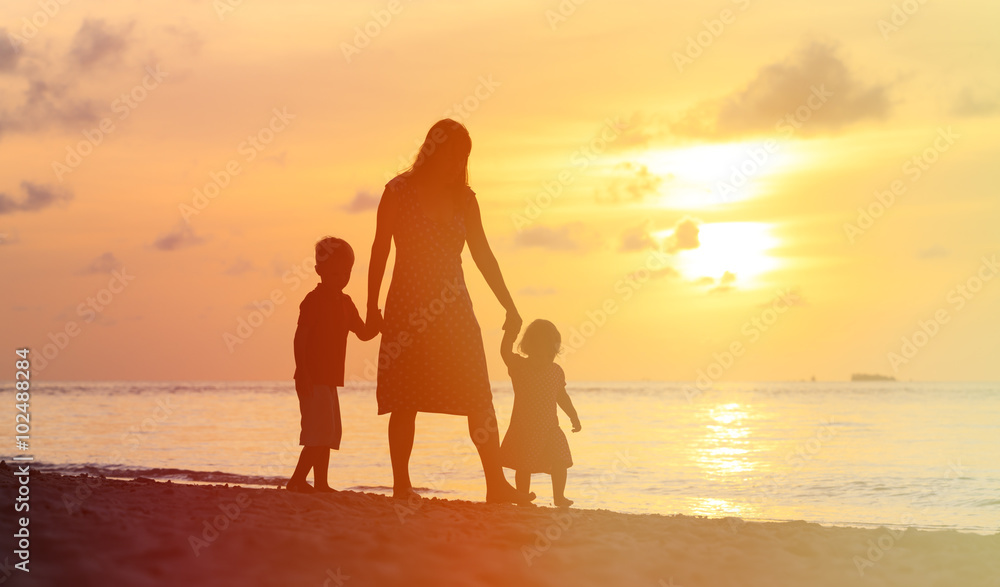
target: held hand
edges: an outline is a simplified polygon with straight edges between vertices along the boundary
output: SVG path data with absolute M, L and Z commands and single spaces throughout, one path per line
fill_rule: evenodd
M 572 429 L 571 431 L 575 433 L 580 431 L 583 429 L 579 420 L 576 420 L 572 422 Z
M 369 307 L 367 310 L 366 321 L 366 325 L 371 328 L 373 328 L 378 332 L 382 332 L 383 318 L 380 310 L 376 306 L 375 308 Z
M 509 310 L 507 313 L 502 329 L 507 332 L 512 332 L 516 333 L 520 331 L 523 322 L 520 316 L 516 310 Z

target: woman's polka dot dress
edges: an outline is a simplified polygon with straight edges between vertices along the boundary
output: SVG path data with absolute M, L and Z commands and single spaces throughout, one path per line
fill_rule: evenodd
M 461 256 L 466 242 L 465 209 L 475 197 L 474 191 L 467 188 L 458 211 L 450 221 L 439 222 L 424 215 L 414 195 L 414 188 L 403 174 L 388 183 L 384 198 L 394 198 L 395 217 L 393 237 L 396 248 L 396 258 L 385 307 L 378 366 L 377 389 L 378 414 L 400 411 L 426 412 L 465 415 L 493 410 L 492 397 L 481 333 L 465 283 Z

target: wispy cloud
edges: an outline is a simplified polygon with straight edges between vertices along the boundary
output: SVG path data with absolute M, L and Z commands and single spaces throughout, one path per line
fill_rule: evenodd
M 586 235 L 585 237 L 582 223 L 572 223 L 557 227 L 550 227 L 542 225 L 534 226 L 518 232 L 514 240 L 515 247 L 523 248 L 539 248 L 556 251 L 581 251 L 585 249 Z
M 162 251 L 172 251 L 184 248 L 198 245 L 204 243 L 207 239 L 196 235 L 191 225 L 181 221 L 169 232 L 157 238 L 153 243 L 153 247 Z
M 70 51 L 70 57 L 75 64 L 83 68 L 88 69 L 102 62 L 111 62 L 121 59 L 127 50 L 129 45 L 128 36 L 133 27 L 132 23 L 116 28 L 112 27 L 102 19 L 85 19 L 73 39 Z
M 0 215 L 18 212 L 37 212 L 55 205 L 64 204 L 73 198 L 73 194 L 69 190 L 34 183 L 22 180 L 20 186 L 25 195 L 23 198 L 16 198 L 6 193 L 0 192 Z
M 691 108 L 669 127 L 673 135 L 713 139 L 774 133 L 779 121 L 801 109 L 818 90 L 829 95 L 821 107 L 809 111 L 808 124 L 803 124 L 801 133 L 808 134 L 834 131 L 852 123 L 867 119 L 884 119 L 891 110 L 887 84 L 866 84 L 859 80 L 838 55 L 835 46 L 813 41 L 785 60 L 763 67 L 745 87 L 721 98 L 702 102 Z
M 102 274 L 111 272 L 122 267 L 123 263 L 110 252 L 105 252 L 94 260 L 80 271 L 80 274 Z
M 377 209 L 380 199 L 379 197 L 366 190 L 359 190 L 351 201 L 340 208 L 353 214 L 367 211 Z

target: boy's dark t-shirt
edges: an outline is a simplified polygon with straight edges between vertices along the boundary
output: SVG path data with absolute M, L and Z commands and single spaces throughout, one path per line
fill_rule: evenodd
M 294 378 L 307 380 L 313 384 L 326 385 L 333 387 L 343 387 L 348 332 L 358 333 L 364 328 L 364 324 L 355 305 L 349 296 L 321 283 L 301 301 L 297 328 L 305 329 L 301 347 L 295 349 L 296 367 Z

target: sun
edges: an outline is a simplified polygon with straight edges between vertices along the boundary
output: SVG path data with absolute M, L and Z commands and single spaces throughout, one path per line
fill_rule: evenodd
M 633 162 L 646 167 L 652 173 L 669 179 L 656 202 L 655 206 L 683 210 L 702 209 L 744 201 L 763 195 L 772 177 L 802 163 L 795 151 L 779 141 L 745 141 L 728 143 L 706 144 L 666 149 L 651 149 L 632 158 Z
M 710 278 L 720 281 L 728 272 L 736 277 L 726 278 L 735 285 L 751 286 L 763 275 L 780 267 L 780 260 L 769 252 L 781 242 L 772 233 L 772 224 L 759 222 L 720 222 L 699 225 L 699 245 L 696 249 L 682 250 L 677 253 L 676 268 L 688 279 Z M 655 236 L 665 239 L 672 235 L 672 230 L 658 232 Z

